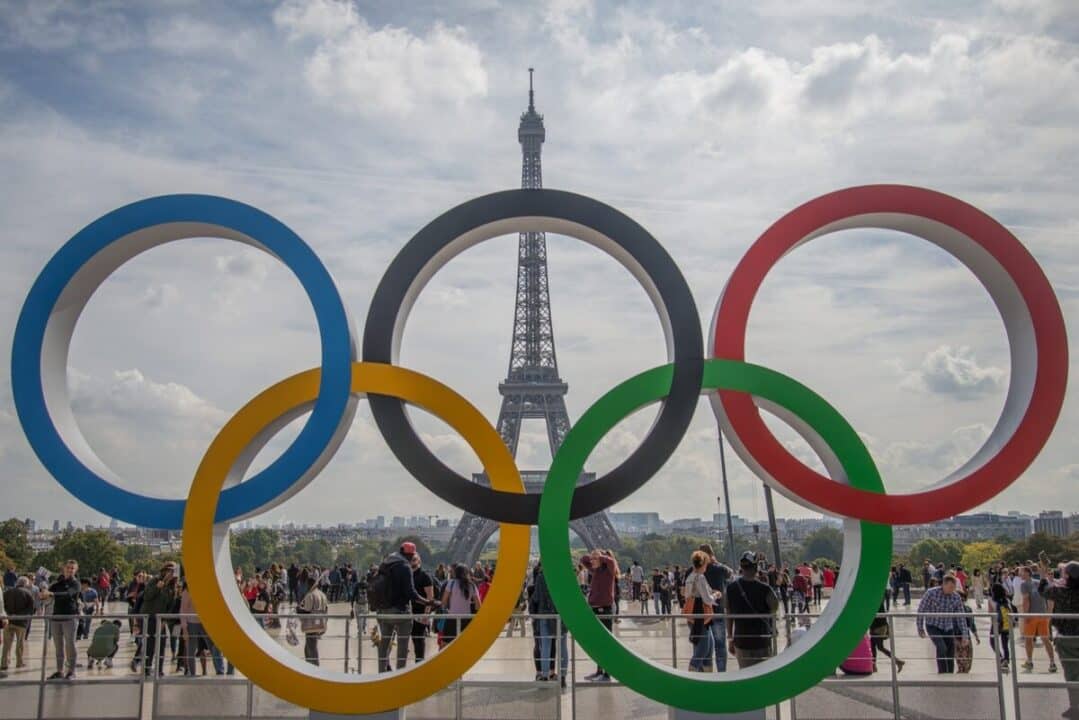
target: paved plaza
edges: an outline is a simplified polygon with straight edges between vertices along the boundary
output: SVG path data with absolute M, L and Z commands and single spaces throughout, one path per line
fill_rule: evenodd
M 249 702 L 256 717 L 307 716 L 305 712 L 255 688 L 251 691 L 242 674 L 218 676 L 207 661 L 207 675 L 188 680 L 175 670 L 175 662 L 166 663 L 166 676 L 155 682 L 130 669 L 137 648 L 125 629 L 112 669 L 79 667 L 76 683 L 50 682 L 39 697 L 39 681 L 55 669 L 50 641 L 43 674 L 42 663 L 44 621 L 35 619 L 28 642 L 26 667 L 9 669 L 9 677 L 0 683 L 0 702 L 3 718 L 35 718 L 42 700 L 44 717 L 245 717 Z M 467 710 L 465 717 L 514 718 L 590 717 L 666 718 L 666 709 L 615 683 L 589 683 L 585 679 L 596 667 L 579 646 L 571 646 L 571 687 L 564 692 L 554 683 L 535 683 L 530 623 L 507 625 L 507 631 L 463 678 L 465 682 L 409 709 L 409 718 L 453 717 L 458 701 Z M 903 718 L 999 718 L 1002 699 L 1008 717 L 1015 717 L 1012 677 L 1000 675 L 988 638 L 988 617 L 977 618 L 981 644 L 975 645 L 971 673 L 942 676 L 936 674 L 931 642 L 917 638 L 914 619 L 900 614 L 893 615 L 896 655 L 907 663 L 898 677 Z M 884 718 L 893 716 L 892 666 L 882 656 L 877 673 L 868 677 L 826 682 L 795 700 L 797 718 Z M 659 663 L 686 669 L 690 653 L 687 626 L 680 617 L 624 617 L 615 625 L 615 633 L 628 648 Z M 330 610 L 336 615 L 319 647 L 323 666 L 346 672 L 376 673 L 376 652 L 369 636 L 359 633 L 356 620 L 346 620 L 349 606 L 335 603 Z M 1017 673 L 1022 718 L 1057 718 L 1067 703 L 1061 673 L 1050 674 L 1044 648 L 1037 647 L 1033 673 Z M 284 628 L 267 630 L 290 652 L 301 656 L 303 648 L 288 645 Z M 78 642 L 83 666 L 88 641 Z M 782 717 L 792 717 L 789 703 L 781 709 Z M 434 639 L 428 639 L 428 654 L 436 652 Z M 728 669 L 737 667 L 732 657 Z

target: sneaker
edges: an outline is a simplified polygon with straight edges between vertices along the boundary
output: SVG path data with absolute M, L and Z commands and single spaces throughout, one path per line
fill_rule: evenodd
M 113 666 L 113 662 L 112 658 L 106 658 L 104 661 L 104 667 L 106 668 L 110 668 L 110 670 Z
M 897 674 L 902 672 L 906 662 L 902 660 L 896 660 L 896 670 Z
M 1050 663 L 1048 670 L 1049 673 L 1056 673 L 1057 671 L 1057 667 L 1055 663 Z
M 611 682 L 612 680 L 611 675 L 604 673 L 597 678 L 597 682 Z
M 64 674 L 58 670 L 47 678 L 49 680 L 60 680 L 64 678 Z
M 76 675 L 75 671 L 70 671 L 63 677 L 67 681 L 72 681 L 77 679 L 77 675 Z
M 584 680 L 588 682 L 593 682 L 601 679 L 603 675 L 603 672 L 596 672 L 584 677 Z
M 1033 662 L 1028 661 L 1023 663 L 1021 667 L 1022 667 L 1023 672 L 1028 673 L 1032 672 L 1034 667 Z

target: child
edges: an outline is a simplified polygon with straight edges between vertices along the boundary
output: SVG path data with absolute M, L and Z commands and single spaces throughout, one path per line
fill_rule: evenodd
M 651 590 L 648 584 L 642 584 L 639 593 L 639 598 L 641 605 L 641 614 L 649 614 L 649 601 L 651 597 Z
M 111 668 L 113 663 L 112 659 L 118 651 L 121 624 L 120 620 L 103 620 L 93 634 L 90 645 L 87 651 L 88 657 L 87 668 L 92 669 L 96 660 L 99 666 L 103 663 L 105 668 Z

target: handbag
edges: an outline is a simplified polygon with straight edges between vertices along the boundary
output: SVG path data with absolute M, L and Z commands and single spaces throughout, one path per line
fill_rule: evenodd
M 286 639 L 289 645 L 294 646 L 299 646 L 299 639 L 297 633 L 298 625 L 299 625 L 298 621 L 294 616 L 288 619 L 286 627 Z
M 266 601 L 261 598 L 257 598 L 252 604 L 253 611 L 261 613 L 266 611 L 268 605 Z

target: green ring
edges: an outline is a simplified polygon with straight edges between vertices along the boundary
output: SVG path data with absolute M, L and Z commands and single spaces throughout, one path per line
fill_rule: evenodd
M 892 553 L 892 527 L 868 522 L 846 521 L 841 594 L 850 592 L 845 602 L 831 603 L 812 629 L 795 646 L 760 665 L 733 673 L 709 675 L 707 679 L 654 663 L 626 648 L 600 623 L 583 597 L 572 566 L 568 531 L 571 500 L 586 459 L 606 433 L 630 413 L 667 395 L 672 381 L 673 365 L 650 369 L 622 383 L 598 400 L 571 429 L 552 463 L 542 496 L 539 518 L 539 540 L 546 581 L 559 613 L 574 637 L 596 663 L 633 691 L 667 705 L 703 713 L 739 712 L 773 705 L 813 687 L 847 658 L 865 634 L 879 607 Z M 821 397 L 786 375 L 753 364 L 730 360 L 706 361 L 701 391 L 722 389 L 747 392 L 778 404 L 805 421 L 837 456 L 853 487 L 880 493 L 885 491 L 878 471 L 862 441 L 845 419 Z M 855 547 L 851 541 L 860 533 L 860 542 Z M 851 566 L 857 567 L 851 581 Z

